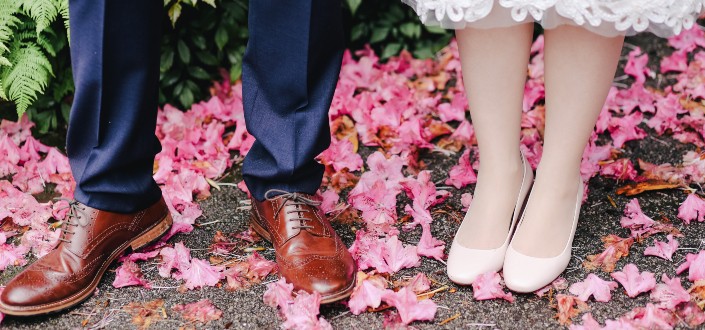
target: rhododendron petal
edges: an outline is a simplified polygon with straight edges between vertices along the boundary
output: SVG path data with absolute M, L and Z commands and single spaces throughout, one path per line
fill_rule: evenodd
M 435 259 L 440 261 L 444 259 L 445 242 L 437 239 L 432 236 L 431 232 L 430 225 L 426 224 L 422 224 L 422 234 L 419 242 L 417 246 L 417 255 L 423 256 Z
M 634 242 L 634 237 L 624 238 L 614 235 L 609 235 L 601 239 L 604 243 L 605 250 L 598 254 L 587 256 L 587 261 L 583 262 L 583 266 L 589 270 L 600 268 L 606 272 L 613 272 L 616 263 L 619 259 L 628 255 L 631 247 Z
M 174 248 L 167 247 L 160 250 L 160 254 L 162 258 L 162 261 L 158 267 L 159 274 L 163 277 L 170 277 L 172 269 L 176 269 L 180 273 L 184 273 L 190 265 L 191 256 L 190 255 L 190 250 L 181 242 L 174 244 Z
M 393 236 L 386 241 L 383 257 L 391 272 L 396 272 L 404 268 L 413 267 L 417 267 L 420 261 L 415 246 L 405 246 L 398 240 L 397 236 Z
M 127 259 L 121 266 L 117 268 L 116 273 L 115 279 L 112 284 L 115 288 L 119 288 L 127 286 L 143 286 L 149 288 L 151 285 L 144 277 L 142 272 L 139 266 L 134 262 Z
M 689 54 L 685 51 L 676 51 L 669 56 L 665 57 L 661 60 L 660 67 L 661 73 L 676 72 L 683 72 L 688 69 L 687 54 Z
M 406 286 L 416 293 L 419 294 L 426 291 L 430 289 L 431 283 L 427 276 L 423 273 L 419 273 L 410 280 Z
M 462 210 L 465 211 L 468 209 L 473 199 L 473 195 L 470 193 L 465 193 L 461 195 L 461 200 Z
M 331 325 L 322 317 L 318 317 L 320 308 L 321 298 L 320 294 L 317 291 L 312 294 L 302 291 L 298 292 L 291 305 L 284 311 L 285 322 L 281 325 L 282 329 L 292 329 L 323 330 L 328 330 L 332 329 Z
M 677 313 L 678 316 L 687 327 L 692 328 L 696 328 L 701 325 L 705 324 L 705 312 L 699 308 L 697 304 L 693 302 L 691 302 L 682 305 L 678 308 Z
M 320 293 L 316 292 L 312 294 L 303 291 L 299 291 L 294 299 L 293 294 L 293 285 L 286 282 L 284 278 L 282 278 L 276 282 L 271 283 L 267 285 L 267 290 L 264 294 L 264 302 L 268 305 L 274 308 L 278 308 L 280 314 L 284 319 L 285 322 L 280 326 L 284 329 L 331 329 L 330 325 L 325 319 L 318 317 L 321 299 Z
M 320 206 L 321 210 L 327 214 L 335 210 L 337 204 L 340 199 L 339 195 L 333 190 L 328 189 L 321 194 L 322 202 Z
M 624 158 L 626 159 L 620 159 L 602 167 L 600 170 L 600 174 L 607 177 L 612 177 L 618 180 L 635 180 L 637 176 L 637 172 L 632 164 L 631 160 Z
M 653 273 L 647 272 L 643 272 L 639 273 L 637 266 L 633 264 L 627 264 L 621 272 L 615 272 L 610 275 L 613 278 L 623 286 L 627 294 L 631 299 L 642 293 L 651 291 L 656 285 L 656 281 Z
M 293 288 L 293 284 L 287 283 L 283 277 L 277 281 L 272 283 L 267 284 L 267 289 L 263 297 L 265 303 L 271 307 L 276 308 L 279 306 L 287 306 L 289 302 L 293 300 L 292 296 Z
M 648 54 L 642 52 L 642 51 L 639 47 L 635 47 L 628 55 L 628 59 L 626 64 L 624 68 L 624 72 L 635 78 L 637 83 L 642 83 L 646 81 L 646 77 L 653 75 L 652 71 L 648 67 L 649 58 Z
M 689 29 L 684 29 L 681 33 L 668 38 L 668 44 L 675 49 L 680 50 L 686 52 L 690 52 L 694 50 L 699 46 L 701 47 L 705 47 L 705 33 L 697 24 Z
M 556 299 L 556 303 L 555 307 L 557 308 L 556 318 L 558 318 L 559 323 L 564 325 L 570 324 L 572 319 L 577 316 L 581 312 L 588 309 L 588 305 L 577 297 L 563 294 L 559 294 L 555 297 Z
M 630 229 L 633 237 L 637 237 L 644 233 L 655 224 L 654 220 L 644 214 L 637 199 L 633 198 L 626 206 L 624 212 L 625 216 L 620 220 L 622 227 Z
M 606 281 L 593 274 L 588 274 L 587 278 L 584 281 L 572 284 L 569 289 L 570 293 L 575 294 L 581 301 L 587 301 L 591 295 L 594 297 L 596 301 L 605 302 L 609 302 L 611 299 L 611 291 L 617 288 L 618 284 L 613 281 Z
M 364 280 L 356 286 L 348 302 L 348 306 L 353 315 L 358 315 L 363 312 L 369 307 L 375 308 L 380 307 L 382 296 L 385 292 L 385 288 L 377 286 L 375 282 L 367 280 Z
M 608 129 L 613 140 L 613 145 L 617 148 L 623 147 L 626 142 L 634 140 L 641 140 L 647 136 L 646 132 L 637 126 L 643 121 L 643 114 L 640 112 L 634 112 L 623 117 L 614 117 L 610 119 L 609 127 Z
M 205 286 L 215 286 L 223 277 L 221 267 L 212 266 L 209 262 L 201 259 L 194 258 L 192 259 L 189 267 L 186 271 L 182 273 L 182 278 L 185 282 L 184 284 L 187 289 L 193 289 Z
M 134 252 L 128 255 L 122 257 L 118 260 L 121 262 L 125 260 L 129 260 L 134 262 L 141 261 L 145 261 L 153 258 L 160 254 L 160 250 L 152 250 L 154 251 L 144 252 Z
M 462 188 L 469 184 L 476 183 L 477 181 L 477 177 L 471 165 L 469 149 L 468 148 L 461 156 L 459 160 L 459 164 L 454 166 L 449 173 L 449 178 L 445 182 L 445 184 L 453 186 L 458 189 Z
M 396 205 L 396 199 L 398 191 L 388 188 L 384 181 L 377 180 L 368 190 L 356 194 L 352 191 L 349 199 L 350 205 L 361 211 L 363 220 L 367 223 L 368 229 L 374 232 L 388 232 L 390 226 L 397 220 Z
M 664 259 L 672 261 L 673 254 L 677 249 L 679 245 L 678 241 L 672 237 L 674 235 L 667 235 L 668 242 L 655 241 L 653 246 L 647 247 L 644 251 L 644 255 L 657 256 Z
M 330 165 L 337 171 L 341 171 L 346 168 L 351 171 L 357 171 L 362 167 L 363 163 L 362 159 L 359 154 L 355 152 L 353 144 L 347 139 L 341 140 L 333 140 L 329 148 L 321 154 L 318 158 L 324 165 Z
M 271 273 L 277 268 L 277 264 L 264 258 L 256 252 L 253 252 L 247 259 L 246 261 L 249 267 L 248 270 L 248 275 L 253 278 L 262 279 L 269 275 Z
M 4 271 L 8 266 L 25 266 L 27 262 L 23 255 L 27 252 L 27 247 L 19 246 L 14 246 L 10 244 L 2 244 L 0 247 L 0 271 Z
M 593 317 L 591 313 L 585 313 L 581 318 L 583 323 L 582 325 L 578 325 L 572 324 L 570 325 L 569 330 L 602 330 L 603 328 Z
M 686 261 L 677 268 L 677 274 L 680 274 L 686 270 L 689 270 L 689 274 L 688 279 L 692 282 L 705 279 L 705 250 L 698 252 L 698 255 L 689 253 L 686 257 Z
M 504 292 L 503 284 L 501 276 L 495 272 L 490 272 L 479 275 L 472 283 L 473 291 L 473 297 L 477 300 L 503 299 L 509 302 L 513 302 L 514 298 L 510 292 Z
M 429 321 L 434 319 L 437 309 L 437 305 L 432 301 L 428 299 L 418 301 L 416 294 L 408 288 L 403 288 L 396 292 L 388 290 L 384 294 L 383 299 L 387 304 L 396 308 L 403 323 L 408 324 L 414 321 Z
M 459 141 L 465 145 L 470 145 L 475 137 L 474 129 L 472 125 L 469 121 L 463 120 L 460 125 L 456 128 L 454 132 L 451 136 L 452 139 Z
M 649 303 L 646 307 L 638 310 L 633 317 L 634 324 L 637 328 L 650 329 L 669 329 L 673 328 L 675 321 L 672 313 L 658 307 L 653 304 Z
M 533 293 L 537 295 L 537 296 L 542 297 L 552 289 L 558 291 L 563 290 L 568 288 L 568 283 L 566 279 L 562 277 L 558 277 L 558 278 L 554 280 L 554 281 L 543 288 L 538 290 Z
M 203 299 L 196 302 L 187 304 L 181 304 L 173 306 L 172 310 L 180 314 L 183 319 L 187 321 L 205 323 L 212 321 L 221 319 L 223 312 L 215 306 L 207 299 Z
M 688 225 L 691 221 L 696 220 L 699 222 L 705 221 L 705 200 L 696 194 L 689 194 L 684 202 L 680 206 L 678 209 L 678 218 L 682 219 Z
M 682 287 L 680 277 L 669 278 L 666 274 L 663 274 L 661 279 L 662 283 L 657 284 L 651 293 L 650 296 L 653 301 L 657 302 L 660 307 L 673 310 L 681 303 L 690 301 L 690 294 Z

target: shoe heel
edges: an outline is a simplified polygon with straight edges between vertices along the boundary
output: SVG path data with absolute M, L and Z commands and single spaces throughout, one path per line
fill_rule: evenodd
M 162 236 L 168 232 L 173 223 L 172 215 L 167 214 L 162 220 L 153 227 L 130 243 L 130 246 L 134 252 L 158 240 Z
M 259 224 L 260 223 L 256 220 L 256 216 L 253 211 L 250 216 L 250 225 L 255 232 L 260 236 L 266 240 L 266 241 L 271 242 L 271 236 L 265 228 Z

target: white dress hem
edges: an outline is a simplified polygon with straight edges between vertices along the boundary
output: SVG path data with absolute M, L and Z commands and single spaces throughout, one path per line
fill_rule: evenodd
M 462 29 L 467 27 L 480 28 L 497 28 L 538 21 L 546 30 L 563 25 L 580 26 L 599 34 L 607 36 L 630 35 L 647 31 L 663 37 L 679 34 L 682 30 L 692 28 L 705 5 L 705 0 L 401 0 L 414 9 L 424 24 L 449 29 Z

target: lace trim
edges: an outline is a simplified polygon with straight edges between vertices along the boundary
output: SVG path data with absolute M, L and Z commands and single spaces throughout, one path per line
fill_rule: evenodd
M 705 0 L 496 0 L 401 0 L 413 7 L 423 22 L 427 24 L 448 22 L 455 23 L 469 23 L 477 21 L 489 15 L 493 8 L 495 2 L 511 11 L 511 16 L 514 21 L 521 22 L 525 21 L 529 16 L 536 21 L 541 21 L 544 17 L 546 11 L 553 8 L 559 15 L 571 20 L 580 25 L 588 24 L 594 26 L 598 26 L 604 23 L 612 23 L 618 31 L 625 31 L 632 30 L 639 32 L 647 30 L 651 24 L 664 25 L 677 34 L 683 29 L 691 28 L 705 5 Z

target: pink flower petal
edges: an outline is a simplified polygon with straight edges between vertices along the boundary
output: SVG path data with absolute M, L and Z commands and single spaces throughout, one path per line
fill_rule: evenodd
M 145 279 L 141 270 L 139 266 L 134 262 L 127 259 L 116 271 L 116 276 L 114 282 L 112 283 L 115 288 L 119 288 L 127 286 L 143 286 L 150 289 L 151 285 L 150 282 Z
M 205 286 L 215 286 L 223 278 L 222 267 L 213 266 L 207 261 L 195 258 L 191 260 L 189 268 L 184 272 L 183 272 L 181 277 L 185 280 L 185 287 L 190 290 Z
M 341 171 L 346 168 L 350 171 L 357 171 L 362 167 L 363 163 L 362 159 L 359 154 L 355 152 L 353 144 L 348 139 L 338 140 L 333 139 L 329 148 L 321 154 L 318 158 L 324 165 L 328 165 L 333 167 L 335 171 Z
M 689 194 L 684 202 L 680 206 L 678 209 L 678 218 L 682 219 L 686 224 L 690 224 L 690 222 L 695 220 L 699 222 L 705 221 L 705 200 L 696 194 Z
M 181 242 L 174 244 L 174 248 L 167 247 L 160 250 L 160 254 L 162 258 L 162 261 L 158 267 L 158 269 L 160 276 L 167 278 L 171 276 L 172 269 L 176 269 L 182 275 L 190 266 L 190 259 L 191 261 L 190 250 Z
M 387 289 L 382 299 L 389 305 L 397 308 L 403 324 L 408 324 L 414 321 L 429 321 L 434 319 L 436 314 L 437 306 L 434 302 L 428 299 L 418 301 L 416 294 L 406 287 L 396 292 Z
M 644 214 L 639 204 L 639 201 L 634 197 L 626 206 L 624 212 L 625 216 L 621 218 L 620 223 L 623 228 L 631 229 L 631 236 L 636 238 L 645 233 L 655 224 L 654 220 Z
M 348 302 L 348 306 L 353 315 L 358 315 L 365 311 L 369 307 L 376 308 L 380 306 L 382 297 L 385 292 L 385 288 L 376 281 L 364 280 L 356 286 Z
M 184 320 L 192 322 L 199 322 L 205 324 L 211 321 L 222 319 L 223 312 L 215 306 L 207 299 L 203 299 L 194 303 L 174 305 L 171 309 L 179 314 Z
M 455 188 L 460 189 L 464 187 L 469 184 L 477 182 L 477 177 L 473 168 L 470 162 L 470 156 L 469 149 L 467 149 L 461 156 L 459 160 L 459 164 L 454 166 L 449 173 L 449 178 L 445 182 L 445 184 L 454 186 Z
M 639 273 L 637 266 L 633 264 L 627 264 L 621 272 L 615 272 L 611 274 L 611 277 L 618 281 L 625 289 L 627 294 L 631 299 L 642 293 L 651 291 L 656 285 L 656 281 L 653 273 L 647 272 L 643 272 Z
M 584 281 L 576 283 L 570 286 L 569 291 L 583 301 L 587 301 L 592 295 L 596 301 L 605 302 L 609 302 L 611 299 L 611 291 L 617 288 L 618 284 L 613 281 L 607 281 L 603 280 L 594 274 L 588 274 L 587 278 Z
M 689 274 L 688 279 L 692 282 L 705 279 L 705 250 L 698 252 L 698 255 L 689 253 L 686 257 L 686 262 L 685 262 L 677 268 L 677 274 L 680 274 L 686 270 L 689 270 Z
M 673 310 L 681 303 L 690 301 L 690 294 L 682 287 L 680 278 L 676 277 L 671 279 L 665 274 L 663 274 L 661 279 L 662 283 L 657 284 L 651 293 L 649 297 L 661 307 L 666 309 Z
M 473 297 L 477 300 L 503 299 L 509 302 L 513 302 L 514 298 L 511 293 L 503 291 L 503 284 L 501 276 L 495 272 L 489 272 L 478 276 L 472 284 L 473 290 Z
M 654 246 L 647 247 L 644 252 L 644 256 L 645 255 L 657 256 L 664 259 L 672 261 L 673 254 L 677 249 L 679 245 L 678 241 L 672 237 L 674 235 L 667 235 L 668 242 L 655 241 Z

